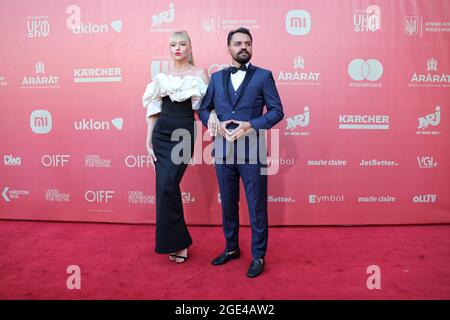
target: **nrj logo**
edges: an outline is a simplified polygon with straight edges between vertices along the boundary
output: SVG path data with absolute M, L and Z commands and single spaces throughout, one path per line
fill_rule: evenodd
M 286 119 L 287 123 L 286 128 L 286 130 L 291 131 L 292 131 L 298 127 L 298 126 L 302 127 L 306 127 L 309 125 L 310 117 L 310 110 L 308 106 L 304 106 L 304 113 L 293 116 Z
M 109 27 L 111 27 L 115 32 L 120 33 L 122 28 L 122 20 L 116 20 L 112 21 L 109 25 L 107 24 L 95 24 L 91 22 L 86 23 L 81 21 L 81 8 L 76 5 L 69 5 L 66 10 L 66 12 L 69 16 L 66 21 L 66 27 L 75 34 L 90 34 L 105 33 L 109 32 Z
M 152 15 L 152 27 L 149 32 L 169 32 L 173 30 L 171 29 L 167 29 L 161 28 L 163 24 L 169 24 L 175 21 L 175 5 L 172 3 L 169 4 L 169 9 L 159 12 L 158 14 Z
M 441 115 L 440 106 L 436 106 L 435 108 L 435 112 L 421 117 L 420 116 L 418 120 L 419 122 L 418 129 L 424 130 L 428 128 L 429 126 L 433 126 L 435 127 L 439 125 L 440 123 L 440 117 Z

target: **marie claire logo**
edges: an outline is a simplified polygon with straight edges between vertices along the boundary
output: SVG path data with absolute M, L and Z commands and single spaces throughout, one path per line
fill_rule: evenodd
M 441 114 L 440 106 L 436 106 L 435 108 L 435 112 L 426 115 L 421 117 L 419 117 L 418 122 L 419 122 L 418 129 L 421 129 L 415 133 L 419 134 L 430 134 L 435 135 L 440 134 L 440 131 L 435 131 L 425 130 L 429 127 L 436 127 L 440 124 Z
M 413 197 L 413 203 L 435 203 L 437 200 L 437 195 L 435 194 L 424 194 L 420 195 L 417 195 Z
M 304 10 L 291 10 L 286 14 L 285 24 L 286 30 L 289 34 L 297 36 L 302 36 L 306 35 L 310 32 L 311 28 L 311 16 L 309 12 Z
M 70 194 L 64 193 L 60 193 L 58 189 L 46 189 L 45 192 L 45 199 L 46 201 L 55 202 L 69 202 L 70 200 Z
M 277 83 L 280 84 L 308 85 L 321 85 L 320 78 L 320 72 L 312 71 L 303 71 L 305 68 L 305 60 L 303 56 L 298 56 L 293 59 L 293 70 L 286 72 L 280 71 L 277 79 Z
M 425 19 L 421 16 L 404 16 L 404 33 L 409 36 L 412 37 L 416 36 L 421 37 L 426 33 L 450 33 L 450 21 L 446 21 L 440 20 L 436 21 L 432 21 L 428 19 L 424 22 Z
M 219 31 L 219 17 L 214 15 L 205 15 L 201 16 L 201 27 L 204 33 L 218 33 Z
M 21 157 L 16 157 L 11 154 L 9 155 L 4 155 L 4 165 L 7 166 L 21 166 Z
M 450 87 L 450 74 L 446 74 L 445 72 L 441 73 L 437 73 L 438 71 L 438 63 L 435 58 L 431 58 L 427 60 L 427 73 L 414 73 L 410 82 L 408 86 L 419 87 Z
M 2 192 L 2 196 L 3 198 L 6 202 L 10 202 L 12 199 L 16 200 L 23 196 L 29 195 L 29 191 L 25 190 L 10 190 L 10 188 L 9 186 L 5 186 Z
M 109 159 L 103 159 L 98 155 L 85 155 L 85 167 L 91 168 L 96 167 L 94 168 L 105 167 L 110 168 L 111 166 L 111 160 Z
M 420 168 L 428 169 L 435 168 L 437 167 L 437 163 L 434 158 L 433 156 L 417 156 L 417 161 Z
M 30 38 L 45 38 L 49 35 L 50 31 L 50 27 L 49 18 L 48 16 L 33 16 L 27 18 L 27 36 Z
M 347 162 L 346 160 L 338 159 L 330 159 L 328 160 L 324 159 L 320 159 L 318 160 L 307 160 L 307 165 L 310 166 L 320 167 L 324 166 L 339 167 L 343 167 L 347 166 Z
M 295 130 L 299 127 L 304 128 L 308 127 L 309 126 L 310 120 L 310 109 L 307 105 L 304 108 L 304 113 L 295 115 L 286 119 L 286 122 L 285 135 L 294 135 L 309 136 L 311 132 L 300 132 Z
M 352 129 L 375 130 L 389 130 L 389 115 L 339 115 L 339 129 Z
M 368 9 L 358 10 L 354 10 L 353 18 L 354 28 L 355 32 L 370 32 L 368 31 L 374 32 L 381 29 L 381 10 L 379 6 L 375 5 L 371 5 L 366 8 Z
M 122 20 L 115 20 L 109 24 L 97 24 L 90 22 L 81 22 L 81 8 L 76 5 L 69 5 L 66 10 L 66 12 L 69 16 L 66 21 L 66 28 L 74 34 L 89 34 L 108 33 L 111 27 L 115 32 L 120 33 L 122 28 Z
M 169 24 L 174 22 L 175 18 L 175 5 L 172 3 L 169 4 L 169 9 L 160 12 L 154 15 L 152 15 L 152 27 L 149 32 L 171 32 L 174 30 L 165 28 L 167 29 L 162 28 L 163 24 Z
M 42 88 L 59 88 L 59 75 L 45 75 L 45 64 L 41 61 L 37 61 L 35 64 L 35 74 L 37 75 L 31 76 L 25 76 L 24 75 L 20 89 L 28 89 L 33 88 L 31 89 Z
M 348 67 L 348 73 L 351 79 L 359 82 L 353 82 L 349 83 L 349 86 L 354 87 L 382 87 L 382 82 L 375 82 L 380 79 L 383 74 L 383 67 L 380 61 L 376 59 L 370 59 L 366 60 L 358 58 L 351 61 Z
M 151 67 L 150 69 L 151 79 L 154 80 L 159 73 L 163 73 L 168 71 L 169 67 L 169 60 L 152 60 L 150 66 Z
M 195 198 L 192 196 L 190 192 L 182 192 L 182 200 L 183 204 L 188 204 L 193 203 L 195 202 Z
M 396 201 L 396 197 L 392 196 L 385 196 L 387 195 L 381 196 L 375 196 L 371 195 L 373 196 L 361 196 L 357 198 L 357 202 L 362 203 L 393 203 Z
M 31 113 L 30 118 L 30 126 L 33 133 L 38 134 L 46 134 L 50 132 L 52 128 L 52 117 L 50 112 L 46 110 L 35 110 Z
M 97 131 L 104 130 L 110 130 L 110 125 L 109 121 L 98 120 L 90 119 L 85 119 L 83 118 L 82 120 L 74 122 L 74 129 L 77 130 L 93 130 Z M 121 118 L 116 118 L 111 120 L 111 124 L 118 130 L 122 130 L 123 124 L 123 118 L 119 117 Z
M 84 68 L 74 69 L 74 83 L 83 83 L 104 82 L 121 82 L 122 80 L 121 71 L 121 67 L 106 67 L 100 68 Z
M 129 191 L 128 194 L 128 202 L 132 204 L 155 204 L 156 200 L 155 196 L 143 194 L 145 193 L 141 191 Z
M 310 194 L 308 197 L 309 203 L 312 204 L 331 203 L 345 202 L 344 201 L 344 195 L 324 195 Z

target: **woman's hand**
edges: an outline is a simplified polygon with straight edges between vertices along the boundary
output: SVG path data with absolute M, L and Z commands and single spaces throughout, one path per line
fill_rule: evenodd
M 155 163 L 153 163 L 157 161 L 157 159 L 154 152 L 153 147 L 151 145 L 147 144 L 147 149 L 148 155 L 150 158 L 150 162 L 153 167 L 154 171 L 155 169 Z
M 210 114 L 208 121 L 208 132 L 209 132 L 211 137 L 216 137 L 219 130 L 219 125 L 220 123 L 215 110 L 213 109 Z

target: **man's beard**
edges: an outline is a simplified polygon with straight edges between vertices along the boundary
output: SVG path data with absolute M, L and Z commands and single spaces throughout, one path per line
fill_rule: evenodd
M 242 51 L 237 54 L 237 55 L 233 57 L 235 60 L 241 64 L 245 64 L 250 61 L 251 57 L 252 57 L 250 53 L 248 51 L 244 51 L 247 53 L 247 56 L 245 57 L 240 56 L 240 53 L 242 53 Z

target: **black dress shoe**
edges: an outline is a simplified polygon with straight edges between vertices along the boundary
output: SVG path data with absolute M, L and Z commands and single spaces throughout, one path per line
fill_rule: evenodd
M 215 258 L 212 262 L 213 265 L 220 265 L 224 264 L 233 259 L 236 259 L 240 257 L 240 250 L 239 248 L 232 253 L 227 253 L 226 251 L 219 256 Z
M 264 264 L 263 259 L 254 259 L 250 265 L 249 270 L 248 268 L 247 276 L 251 278 L 255 277 L 259 275 L 263 272 L 264 268 Z

